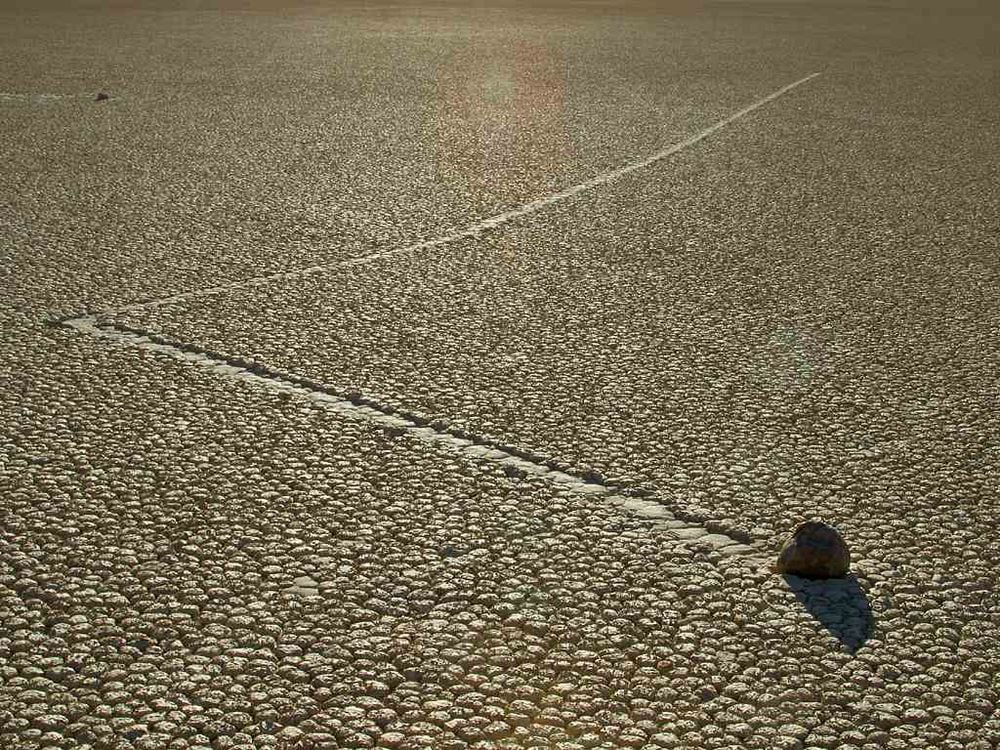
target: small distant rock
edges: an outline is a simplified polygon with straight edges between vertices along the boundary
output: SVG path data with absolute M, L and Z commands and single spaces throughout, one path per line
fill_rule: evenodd
M 775 567 L 775 572 L 810 578 L 820 579 L 845 577 L 850 565 L 850 555 L 847 545 L 838 531 L 828 524 L 818 521 L 809 521 L 799 525 L 785 544 L 779 554 Z
M 97 94 L 95 101 L 105 101 L 110 99 L 110 95 L 103 91 L 102 91 Z

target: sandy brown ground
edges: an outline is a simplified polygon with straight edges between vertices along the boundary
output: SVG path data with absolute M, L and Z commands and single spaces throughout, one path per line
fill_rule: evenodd
M 0 321 L 0 748 L 521 747 L 993 748 L 1000 745 L 997 497 L 1000 373 L 997 16 L 992 4 L 764 2 L 308 4 L 5 3 L 0 10 Z M 86 311 L 230 358 L 297 373 L 520 448 L 572 470 L 628 479 L 667 507 L 749 535 L 771 553 L 797 521 L 818 515 L 843 529 L 854 552 L 854 578 L 827 584 L 782 579 L 584 494 L 449 449 L 155 354 L 77 334 L 51 321 Z M 335 263 L 440 236 L 662 149 L 812 71 L 823 75 L 670 160 L 465 241 L 344 270 Z M 281 271 L 291 276 L 181 303 L 122 312 L 130 303 Z M 293 271 L 317 263 L 331 268 L 303 278 Z

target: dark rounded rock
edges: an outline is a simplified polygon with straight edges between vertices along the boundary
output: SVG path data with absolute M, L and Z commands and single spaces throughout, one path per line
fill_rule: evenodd
M 845 577 L 850 565 L 850 555 L 847 545 L 838 531 L 829 525 L 820 521 L 809 521 L 799 525 L 790 538 L 782 547 L 775 565 L 775 572 L 819 579 Z

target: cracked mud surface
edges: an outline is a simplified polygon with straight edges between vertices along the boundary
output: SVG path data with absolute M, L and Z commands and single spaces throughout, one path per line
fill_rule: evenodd
M 466 747 L 488 737 L 524 747 L 561 741 L 585 747 L 682 746 L 832 747 L 853 736 L 945 747 L 989 736 L 995 679 L 990 602 L 983 587 L 960 590 L 909 584 L 899 570 L 874 559 L 859 562 L 860 585 L 785 583 L 767 572 L 649 531 L 649 523 L 537 478 L 510 478 L 499 466 L 467 459 L 356 420 L 333 420 L 305 398 L 285 398 L 178 363 L 50 330 L 22 360 L 49 373 L 46 385 L 23 389 L 5 470 L 2 674 L 0 709 L 7 746 L 186 747 L 269 747 L 300 732 L 319 747 L 413 746 Z M 123 378 L 112 386 L 93 376 L 92 359 L 99 359 Z
M 20 270 L 9 293 L 13 307 L 48 305 L 56 315 L 130 302 L 224 281 L 362 255 L 439 236 L 650 153 L 795 77 L 816 58 L 783 60 L 780 37 L 719 33 L 713 17 L 668 10 L 651 26 L 647 14 L 593 15 L 559 7 L 533 12 L 430 6 L 407 11 L 389 6 L 369 10 L 346 4 L 326 12 L 290 3 L 285 13 L 154 12 L 5 14 L 0 41 L 10 63 L 0 89 L 17 98 L 2 99 L 6 164 L 0 188 L 9 201 L 10 246 Z M 75 94 L 88 88 L 109 90 L 116 98 L 95 108 L 91 95 L 38 103 L 30 93 Z M 62 65 L 51 61 L 51 46 L 59 45 Z M 47 286 L 58 278 L 64 297 Z
M 489 747 L 934 748 L 986 750 L 1000 745 L 997 398 L 1000 391 L 995 17 L 973 2 L 940 15 L 931 3 L 679 3 L 668 8 L 497 4 L 495 8 L 304 7 L 168 12 L 140 1 L 102 12 L 54 2 L 0 11 L 0 292 L 0 692 L 0 748 L 485 748 Z M 656 167 L 449 246 L 149 309 L 113 312 L 133 303 L 428 240 L 657 151 L 814 69 L 821 79 Z M 330 409 L 307 390 L 265 388 L 237 366 L 211 367 L 51 325 L 51 318 L 107 309 L 105 320 L 418 413 L 433 427 L 405 428 L 354 409 Z M 755 560 L 723 555 L 707 531 L 745 530 L 762 549 L 774 550 L 798 520 L 817 515 L 837 524 L 853 549 L 853 577 L 832 583 L 779 578 Z M 619 504 L 521 466 L 418 433 L 484 435 L 571 472 L 627 479 L 647 495 Z M 655 513 L 659 500 L 714 523 L 668 533 Z
M 984 577 L 997 561 L 995 550 L 969 566 L 965 545 L 986 546 L 999 505 L 995 490 L 1000 372 L 998 241 L 987 209 L 995 197 L 994 136 L 970 125 L 962 146 L 942 141 L 943 120 L 921 119 L 927 133 L 895 145 L 878 136 L 916 122 L 903 102 L 887 103 L 852 154 L 843 148 L 853 121 L 842 113 L 848 82 L 830 76 L 668 163 L 452 247 L 404 256 L 165 307 L 109 315 L 107 319 L 306 375 L 344 390 L 376 395 L 427 416 L 609 476 L 638 476 L 683 506 L 777 544 L 794 523 L 819 513 L 841 524 L 854 545 L 907 563 L 916 549 L 958 576 Z M 964 185 L 956 196 L 941 195 L 942 162 Z M 775 140 L 772 148 L 760 142 L 761 130 Z

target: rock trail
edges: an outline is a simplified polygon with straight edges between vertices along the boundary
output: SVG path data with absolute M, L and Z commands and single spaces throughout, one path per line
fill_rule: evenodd
M 704 526 L 704 521 L 680 510 L 668 508 L 662 495 L 636 484 L 613 482 L 592 472 L 584 476 L 557 468 L 558 461 L 427 419 L 387 400 L 356 393 L 345 393 L 325 384 L 189 344 L 172 341 L 165 337 L 119 325 L 103 324 L 95 316 L 81 316 L 56 323 L 78 332 L 121 345 L 132 346 L 211 370 L 222 377 L 242 379 L 255 386 L 282 393 L 301 396 L 338 415 L 369 420 L 396 434 L 444 445 L 478 459 L 502 464 L 509 476 L 537 476 L 570 488 L 575 492 L 603 495 L 609 504 L 648 521 L 651 527 L 675 539 L 730 556 L 741 556 L 751 564 L 762 566 L 767 563 L 747 534 L 739 530 Z

